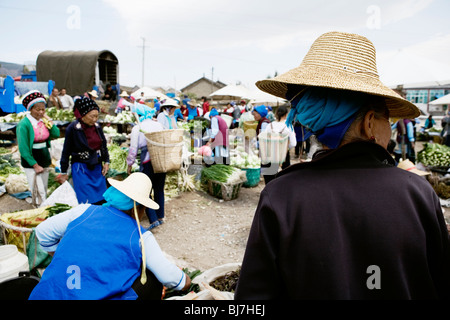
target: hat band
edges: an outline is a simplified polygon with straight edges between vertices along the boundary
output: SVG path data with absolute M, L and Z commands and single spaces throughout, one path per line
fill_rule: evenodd
M 40 97 L 35 99 L 31 101 L 30 101 L 27 107 L 28 112 L 36 103 L 37 103 L 41 102 L 45 104 L 46 100 L 43 98 Z

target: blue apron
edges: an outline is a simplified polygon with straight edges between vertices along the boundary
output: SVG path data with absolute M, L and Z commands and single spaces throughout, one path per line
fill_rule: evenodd
M 103 195 L 107 188 L 106 181 L 105 177 L 102 174 L 102 164 L 97 164 L 91 171 L 88 167 L 86 163 L 74 162 L 71 167 L 73 183 L 75 192 L 79 203 L 95 203 L 99 201 L 103 200 Z
M 137 295 L 132 288 L 133 282 L 140 276 L 142 261 L 142 256 L 139 243 L 139 235 L 136 221 L 126 214 L 112 207 L 107 207 L 91 205 L 82 215 L 69 224 L 65 233 L 58 246 L 51 263 L 46 269 L 39 283 L 32 292 L 29 299 L 34 300 L 88 300 L 111 299 L 136 299 Z

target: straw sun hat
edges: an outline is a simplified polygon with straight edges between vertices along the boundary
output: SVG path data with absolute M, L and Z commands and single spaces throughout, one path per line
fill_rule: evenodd
M 414 118 L 420 115 L 419 109 L 414 105 L 389 88 L 382 84 L 377 73 L 375 48 L 371 41 L 361 35 L 339 32 L 328 32 L 317 38 L 299 66 L 285 73 L 271 79 L 257 81 L 256 86 L 263 91 L 279 97 L 286 98 L 288 84 L 303 86 L 312 86 L 355 91 L 383 97 L 390 112 L 390 117 L 405 118 Z
M 108 178 L 108 182 L 115 188 L 130 198 L 146 207 L 153 209 L 159 209 L 159 205 L 151 199 L 149 197 L 150 193 L 152 189 L 152 183 L 149 177 L 145 174 L 141 172 L 135 172 L 131 174 L 123 181 L 116 180 L 112 178 Z
M 407 159 L 400 162 L 399 163 L 397 167 L 404 170 L 409 171 L 416 174 L 420 176 L 423 176 L 431 174 L 430 172 L 425 171 L 417 169 L 413 162 Z

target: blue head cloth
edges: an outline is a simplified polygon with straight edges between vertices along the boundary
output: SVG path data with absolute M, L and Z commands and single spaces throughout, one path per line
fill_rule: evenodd
M 218 111 L 214 108 L 213 107 L 210 111 L 209 116 L 211 117 L 219 115 Z
M 307 87 L 299 97 L 295 97 L 295 93 L 299 93 L 298 89 L 293 91 L 288 88 L 287 99 L 292 98 L 292 108 L 286 120 L 287 125 L 292 126 L 296 120 L 304 127 L 304 133 L 303 140 L 305 140 L 314 133 L 320 142 L 333 149 L 338 147 L 343 137 L 353 121 L 357 112 L 367 101 L 368 95 L 362 93 L 324 88 L 316 87 Z
M 267 106 L 261 105 L 256 107 L 255 106 L 254 111 L 255 111 L 259 113 L 262 118 L 263 118 L 268 115 L 268 111 L 266 107 Z
M 105 206 L 110 206 L 116 208 L 116 209 L 124 211 L 132 209 L 134 206 L 134 200 L 130 198 L 112 186 L 107 189 L 103 195 L 103 196 L 105 200 L 107 202 L 102 205 Z
M 144 104 L 139 103 L 135 103 L 132 108 L 131 108 L 133 112 L 135 112 L 140 116 L 139 120 L 142 121 L 146 119 L 152 119 L 156 112 L 156 110 L 154 107 L 153 109 L 148 106 Z

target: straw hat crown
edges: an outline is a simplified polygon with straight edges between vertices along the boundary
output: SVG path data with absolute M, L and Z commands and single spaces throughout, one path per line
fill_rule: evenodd
M 152 183 L 149 177 L 145 174 L 141 172 L 134 172 L 128 176 L 125 180 L 121 181 L 110 178 L 108 178 L 108 182 L 115 188 L 130 198 L 146 207 L 153 209 L 159 209 L 159 205 L 150 198 L 150 193 L 152 189 Z
M 355 91 L 384 97 L 391 117 L 406 118 L 414 118 L 420 115 L 419 109 L 413 104 L 403 98 L 393 90 L 387 87 L 380 81 L 376 64 L 376 51 L 374 45 L 365 37 L 355 34 L 339 32 L 329 32 L 322 35 L 315 41 L 299 66 L 272 79 L 263 80 L 256 82 L 256 86 L 261 90 L 279 97 L 286 98 L 287 85 L 292 84 L 302 86 L 315 86 L 320 87 Z

